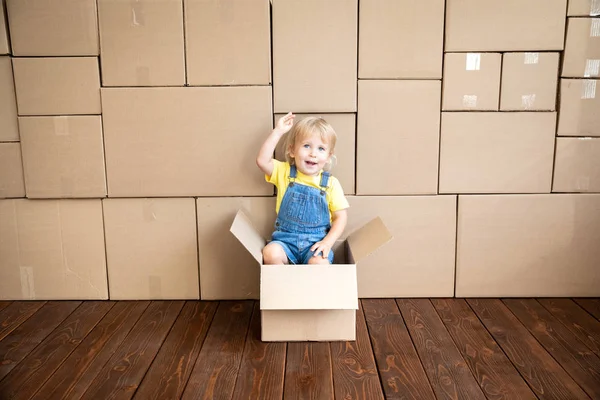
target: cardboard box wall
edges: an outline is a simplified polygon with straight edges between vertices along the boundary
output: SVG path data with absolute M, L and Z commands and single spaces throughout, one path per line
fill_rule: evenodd
M 566 138 L 562 137 L 556 139 L 556 149 L 554 173 L 553 188 L 553 192 L 600 192 L 600 138 Z
M 459 196 L 456 285 L 456 297 L 596 297 L 600 295 L 600 277 L 598 270 L 600 259 L 600 195 L 586 194 L 542 194 L 538 195 L 511 195 Z
M 579 77 L 581 78 L 600 77 L 600 18 L 568 18 L 567 31 L 563 61 L 562 72 L 561 77 Z
M 106 300 L 108 296 L 103 222 L 101 200 L 40 200 L 15 199 L 0 201 L 0 266 L 0 300 L 46 300 L 89 299 Z
M 11 141 L 19 141 L 19 135 L 17 117 L 17 105 L 15 92 L 12 62 L 11 57 L 0 56 L 0 142 Z
M 5 4 L 5 0 L 1 0 L 0 3 L 0 55 L 7 54 L 11 53 L 9 37 L 8 36 L 8 28 L 6 19 Z
M 22 160 L 21 149 L 21 144 L 17 142 L 18 143 L 0 143 L 0 198 L 16 198 L 25 196 L 25 191 Z
M 568 5 L 568 9 L 567 14 L 570 18 L 570 16 L 600 16 L 600 2 L 597 0 L 569 0 Z
M 560 109 L 557 132 L 558 136 L 600 136 L 600 114 L 598 111 L 600 108 L 600 80 L 584 79 L 561 79 L 560 86 Z

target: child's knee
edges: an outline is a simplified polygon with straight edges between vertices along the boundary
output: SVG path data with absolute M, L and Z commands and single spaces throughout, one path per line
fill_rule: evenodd
M 287 256 L 283 248 L 279 245 L 275 243 L 271 243 L 266 246 L 262 249 L 263 259 L 263 263 L 266 265 L 288 264 Z
M 308 263 L 310 265 L 326 265 L 330 264 L 329 259 L 327 258 L 323 258 L 323 257 L 319 255 L 317 256 L 313 256 L 309 258 Z

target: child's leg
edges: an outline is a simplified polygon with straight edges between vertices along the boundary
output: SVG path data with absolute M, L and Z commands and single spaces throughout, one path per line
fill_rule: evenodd
M 264 247 L 262 252 L 263 256 L 263 264 L 268 265 L 276 265 L 287 264 L 289 263 L 288 258 L 284 249 L 279 243 L 271 242 Z
M 308 259 L 308 263 L 306 264 L 313 265 L 318 264 L 325 265 L 329 265 L 330 263 L 329 259 L 328 258 L 324 258 L 320 255 L 316 256 L 313 256 Z

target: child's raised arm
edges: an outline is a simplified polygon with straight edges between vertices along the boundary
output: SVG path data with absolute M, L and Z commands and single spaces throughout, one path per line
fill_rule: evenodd
M 272 175 L 273 169 L 273 154 L 278 142 L 284 134 L 290 130 L 293 125 L 295 115 L 290 112 L 279 119 L 274 129 L 262 145 L 256 160 L 258 167 L 268 176 Z

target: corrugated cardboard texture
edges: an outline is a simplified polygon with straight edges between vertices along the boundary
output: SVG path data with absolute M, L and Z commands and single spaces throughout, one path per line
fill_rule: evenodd
M 559 59 L 559 53 L 504 53 L 502 64 L 502 75 L 500 105 L 500 110 L 514 110 L 518 111 L 533 110 L 548 110 L 552 111 L 556 109 L 556 101 Z
M 97 17 L 95 0 L 7 0 L 7 8 L 13 54 L 17 56 L 90 56 L 99 54 Z
M 596 16 L 600 15 L 600 0 L 569 0 L 568 5 L 568 9 L 567 16 Z
M 345 234 L 351 233 L 379 215 L 394 238 L 393 241 L 383 246 L 357 265 L 358 279 L 358 295 L 362 298 L 405 297 L 445 297 L 453 295 L 454 283 L 456 211 L 456 196 L 380 196 L 349 196 L 349 222 Z
M 554 173 L 553 192 L 600 192 L 600 138 L 557 138 L 556 145 L 556 156 Z
M 444 0 L 405 1 L 389 0 L 360 0 L 359 5 L 359 78 L 418 79 L 440 79 L 442 75 L 443 34 L 444 28 Z
M 10 43 L 8 37 L 8 29 L 5 12 L 5 0 L 1 0 L 0 3 L 0 55 L 5 54 L 11 54 Z
M 170 199 L 104 199 L 103 204 L 106 235 L 106 246 L 110 299 L 199 299 L 197 242 L 194 198 L 172 198 Z
M 357 125 L 357 179 L 356 193 L 361 195 L 428 194 L 435 194 L 437 190 L 441 82 L 437 81 L 406 81 L 359 81 L 359 109 Z
M 57 117 L 19 117 L 27 198 L 55 198 L 106 197 L 106 185 L 101 116 L 59 116 Z
M 502 57 L 500 53 L 445 53 L 443 88 L 442 110 L 498 110 L 500 86 L 501 62 Z
M 261 312 L 261 341 L 353 341 L 356 337 L 356 310 L 288 310 L 280 311 L 266 310 Z
M 553 297 L 600 296 L 600 276 L 598 272 L 598 261 L 600 257 L 600 195 L 551 195 L 459 196 L 459 206 L 456 297 Z
M 98 0 L 98 6 L 103 86 L 183 86 L 185 82 L 184 48 L 183 37 L 183 1 L 161 0 L 141 0 L 133 1 L 111 0 Z
M 17 117 L 17 106 L 15 93 L 13 73 L 11 57 L 6 56 L 4 57 L 0 57 L 0 142 L 9 141 L 19 141 L 19 135 Z
M 246 216 L 250 218 L 253 226 L 264 240 L 270 238 L 273 231 L 276 215 L 274 197 L 256 197 L 252 198 L 229 197 L 225 198 L 197 198 L 198 242 L 200 261 L 200 273 L 201 295 L 203 300 L 230 299 L 258 299 L 260 292 L 260 263 L 262 263 L 262 254 L 260 254 L 260 262 L 257 262 L 239 240 L 229 231 L 238 210 L 242 210 Z
M 271 83 L 270 36 L 270 5 L 268 0 L 236 0 L 222 1 L 184 0 L 185 16 L 187 83 L 191 85 L 267 85 Z
M 547 50 L 563 50 L 566 7 L 567 0 L 448 0 L 446 5 L 445 42 L 445 51 L 524 51 Z
M 21 150 L 21 143 L 0 143 L 0 198 L 16 198 L 25 196 L 25 191 Z
M 107 299 L 108 295 L 101 200 L 19 200 L 0 200 L 0 265 L 0 299 L 28 300 Z
M 600 77 L 600 19 L 596 18 L 568 18 L 566 42 L 563 60 L 562 77 Z
M 103 115 L 109 197 L 168 196 L 231 196 L 273 195 L 273 186 L 264 180 L 264 176 L 256 166 L 255 158 L 259 148 L 272 129 L 271 88 L 266 87 L 174 88 L 102 89 Z
M 356 139 L 356 114 L 296 114 L 295 122 L 310 116 L 319 116 L 323 118 L 333 127 L 336 132 L 337 136 L 336 148 L 334 153 L 336 157 L 331 173 L 340 182 L 345 194 L 355 194 L 355 169 L 356 165 L 355 161 Z M 288 134 L 286 134 L 280 140 L 275 152 L 275 157 L 279 160 L 284 161 L 285 157 L 284 144 Z M 274 125 L 280 117 L 285 114 L 274 114 Z
M 85 114 L 101 114 L 99 66 L 97 57 L 57 57 L 55 58 L 14 58 L 13 62 L 18 111 L 18 115 L 62 115 Z
M 600 80 L 565 79 L 561 79 L 560 88 L 560 109 L 557 134 L 564 136 L 600 136 L 600 99 Z
M 273 51 L 273 77 L 274 111 L 279 112 L 351 112 L 356 111 L 358 0 L 326 1 L 287 0 L 274 2 L 272 9 Z
M 556 121 L 556 112 L 486 113 L 447 113 L 442 113 L 440 166 L 440 193 L 549 193 L 551 189 L 552 170 Z

